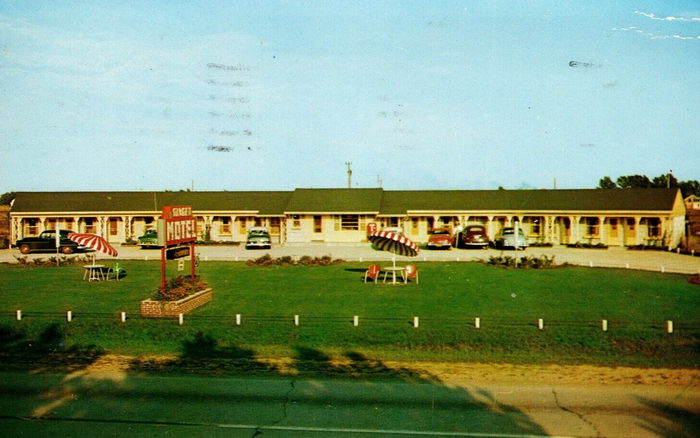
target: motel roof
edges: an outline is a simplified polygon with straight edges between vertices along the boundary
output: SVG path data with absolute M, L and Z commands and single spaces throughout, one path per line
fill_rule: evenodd
M 132 214 L 156 214 L 166 205 L 191 205 L 196 213 L 222 213 L 279 216 L 290 214 L 374 214 L 390 216 L 425 213 L 480 212 L 564 212 L 671 212 L 682 202 L 679 190 L 658 188 L 642 189 L 517 190 L 430 190 L 394 191 L 380 189 L 300 188 L 293 191 L 221 191 L 212 192 L 180 191 L 151 192 L 143 191 L 119 192 L 17 192 L 11 212 L 20 214 L 77 213 L 98 212 Z

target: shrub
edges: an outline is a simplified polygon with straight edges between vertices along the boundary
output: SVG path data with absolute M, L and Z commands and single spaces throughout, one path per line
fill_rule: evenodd
M 344 259 L 333 259 L 327 255 L 320 257 L 303 256 L 296 260 L 290 256 L 284 256 L 274 259 L 268 254 L 266 254 L 256 259 L 246 261 L 247 266 L 272 266 L 270 265 L 281 266 L 297 265 L 306 266 L 328 266 L 343 263 Z
M 532 256 L 524 256 L 519 259 L 509 256 L 492 256 L 488 259 L 487 264 L 496 266 L 507 267 L 516 267 L 522 269 L 538 269 L 555 267 L 554 256 L 549 257 L 544 255 L 538 257 Z
M 13 256 L 17 261 L 17 265 L 29 267 L 50 267 L 60 265 L 64 265 L 83 264 L 91 262 L 91 258 L 85 255 L 81 256 L 59 256 L 61 257 L 52 256 L 46 259 L 40 258 L 29 259 L 28 256 Z
M 191 276 L 181 275 L 173 278 L 167 282 L 165 289 L 159 289 L 153 298 L 160 301 L 175 301 L 186 297 L 197 292 L 207 288 L 208 284 L 201 280 L 199 276 L 195 276 L 194 281 Z

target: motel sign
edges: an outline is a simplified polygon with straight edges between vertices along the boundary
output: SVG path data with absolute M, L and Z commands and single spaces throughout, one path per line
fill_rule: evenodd
M 163 206 L 162 217 L 158 222 L 158 234 L 159 244 L 162 248 L 196 241 L 196 220 L 192 213 L 191 206 Z

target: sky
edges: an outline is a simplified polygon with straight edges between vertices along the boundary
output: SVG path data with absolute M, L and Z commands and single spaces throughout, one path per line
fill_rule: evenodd
M 348 187 L 347 163 L 352 163 L 352 187 L 382 187 L 389 190 L 567 188 L 595 188 L 602 177 L 641 174 L 653 177 L 672 171 L 677 180 L 700 179 L 700 1 L 494 1 L 195 1 L 0 1 L 0 191 L 255 190 Z

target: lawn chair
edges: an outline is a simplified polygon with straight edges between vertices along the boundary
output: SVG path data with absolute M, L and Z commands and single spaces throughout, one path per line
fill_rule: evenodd
M 120 279 L 120 277 L 126 275 L 126 271 L 119 263 L 115 263 L 114 267 L 112 270 L 113 275 L 114 273 L 114 277 L 118 282 Z
M 410 264 L 405 266 L 405 278 L 404 276 L 405 283 L 409 283 L 408 282 L 409 279 L 414 278 L 417 285 L 419 282 L 417 266 Z
M 374 281 L 376 285 L 381 270 L 380 266 L 376 264 L 371 264 L 373 265 L 370 265 L 365 273 L 364 280 L 365 284 L 369 279 Z

